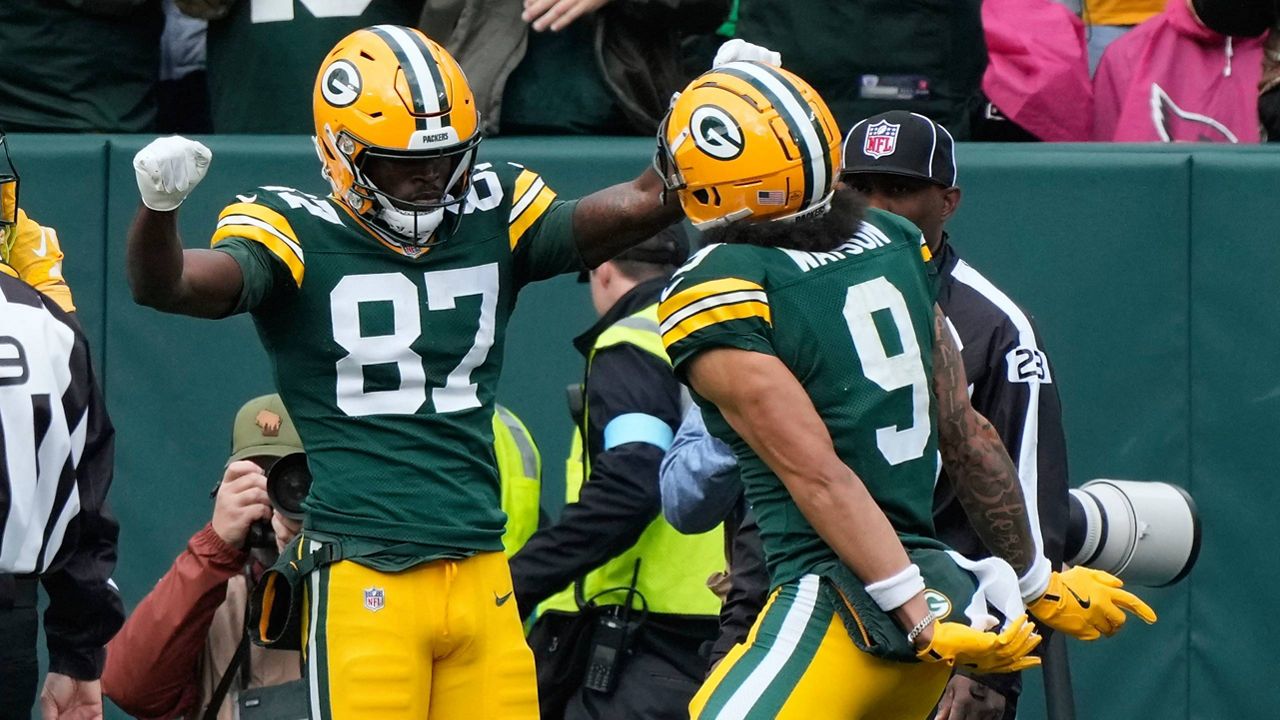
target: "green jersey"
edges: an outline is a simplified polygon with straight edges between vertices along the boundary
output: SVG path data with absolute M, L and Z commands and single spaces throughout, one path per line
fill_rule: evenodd
M 476 165 L 460 223 L 452 234 L 442 225 L 442 243 L 426 250 L 389 244 L 379 239 L 338 202 L 278 186 L 263 186 L 241 196 L 222 211 L 212 245 L 236 258 L 244 274 L 244 287 L 237 311 L 250 311 L 273 366 L 277 387 L 300 433 L 314 479 L 306 505 L 308 529 L 385 546 L 408 542 L 444 553 L 500 550 L 504 524 L 493 448 L 492 418 L 506 326 L 522 285 L 581 268 L 570 222 L 576 203 L 560 201 L 537 174 L 516 164 Z
M 725 346 L 777 356 L 803 385 L 832 436 L 837 454 L 861 479 L 906 545 L 935 546 L 930 512 L 937 463 L 934 397 L 932 390 L 933 285 L 922 257 L 920 231 L 899 216 L 872 209 L 853 238 L 832 252 L 809 252 L 744 245 L 712 245 L 695 254 L 674 277 L 660 306 L 661 332 L 677 372 L 702 350 Z M 731 446 L 738 458 L 744 486 L 758 521 L 772 583 L 777 586 L 839 561 L 802 514 L 777 476 L 730 427 L 713 404 L 701 401 L 708 430 Z

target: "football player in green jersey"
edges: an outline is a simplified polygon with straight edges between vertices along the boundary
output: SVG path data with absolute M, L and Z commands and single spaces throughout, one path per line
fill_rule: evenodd
M 712 241 L 675 275 L 660 304 L 661 332 L 674 365 L 700 398 L 708 429 L 733 447 L 761 533 L 774 592 L 749 636 L 717 667 L 690 707 L 696 718 L 924 718 L 930 712 L 957 662 L 989 673 L 1032 667 L 1039 660 L 1027 656 L 1039 640 L 1024 615 L 1029 600 L 1038 618 L 1057 628 L 1091 626 L 1077 636 L 1113 632 L 1125 619 L 1121 608 L 1150 613 L 1137 599 L 1091 578 L 1078 577 L 1085 601 L 1069 608 L 1044 605 L 1067 582 L 1033 554 L 1022 496 L 1012 464 L 992 427 L 970 407 L 958 351 L 935 304 L 920 231 L 902 218 L 863 206 L 855 192 L 834 182 L 840 135 L 822 99 L 798 77 L 765 63 L 729 62 L 696 80 L 678 97 L 660 131 L 656 163 L 668 191 L 676 192 L 687 215 Z M 983 538 L 1002 559 L 969 562 L 932 537 L 931 500 L 939 449 L 950 472 L 979 496 Z
M 301 542 L 293 550 L 302 567 L 320 565 L 306 577 L 302 622 L 313 718 L 535 718 L 538 710 L 532 657 L 524 640 L 501 542 L 504 522 L 491 446 L 493 405 L 507 323 L 519 290 L 530 282 L 596 265 L 680 218 L 679 207 L 661 203 L 661 181 L 653 171 L 574 201 L 561 200 L 537 173 L 513 163 L 476 163 L 480 126 L 473 97 L 455 60 L 416 29 L 382 25 L 359 30 L 338 43 L 321 64 L 314 92 L 315 143 L 332 191 L 326 198 L 271 184 L 246 192 L 221 212 L 210 250 L 182 250 L 174 211 L 207 171 L 211 153 L 200 144 L 177 136 L 155 140 L 133 159 L 143 201 L 128 236 L 128 272 L 136 301 L 165 311 L 214 318 L 249 311 L 273 363 L 276 382 L 306 448 L 314 478 Z M 260 635 L 269 639 L 277 595 L 262 596 Z

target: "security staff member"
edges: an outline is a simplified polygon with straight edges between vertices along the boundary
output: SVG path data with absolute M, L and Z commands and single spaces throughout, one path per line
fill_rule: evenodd
M 118 528 L 104 501 L 112 478 L 114 432 L 95 381 L 85 338 L 71 318 L 51 299 L 19 280 L 0 272 L 0 639 L 0 718 L 29 718 L 37 684 L 37 582 L 44 585 L 50 603 L 44 617 L 50 664 L 41 700 L 43 718 L 102 716 L 100 683 L 106 644 L 123 622 L 123 605 L 110 575 L 116 563 Z
M 500 479 L 501 506 L 508 519 L 502 539 L 505 554 L 510 559 L 544 522 L 541 512 L 540 502 L 542 465 L 540 452 L 531 433 L 518 416 L 507 407 L 497 403 L 493 417 L 494 449 Z
M 687 705 L 703 678 L 708 664 L 701 647 L 716 636 L 720 600 L 707 586 L 708 577 L 724 568 L 722 529 L 693 536 L 680 535 L 661 518 L 658 467 L 682 416 L 682 393 L 662 345 L 657 324 L 657 297 L 671 274 L 685 260 L 688 251 L 683 229 L 676 225 L 590 272 L 591 295 L 600 320 L 574 343 L 587 360 L 583 393 L 584 403 L 568 468 L 567 501 L 559 522 L 536 533 L 511 562 L 516 600 L 525 618 L 542 602 L 541 614 L 529 637 L 538 665 L 543 718 L 687 718 Z
M 1017 466 L 1037 552 L 1043 551 L 1057 571 L 1061 569 L 1068 516 L 1068 480 L 1065 442 L 1058 391 L 1049 361 L 1029 314 L 959 256 L 943 227 L 960 206 L 961 190 L 957 186 L 953 139 L 944 127 L 917 113 L 891 111 L 862 120 L 851 129 L 844 143 L 842 179 L 866 195 L 871 205 L 905 216 L 921 229 L 939 275 L 938 302 L 958 336 L 974 408 L 991 421 Z M 940 707 L 949 707 L 953 719 L 1014 717 L 1020 686 L 1017 675 L 982 675 L 969 679 L 957 676 L 947 688 Z M 971 559 L 991 555 L 975 533 L 944 471 L 935 490 L 934 517 L 939 539 Z

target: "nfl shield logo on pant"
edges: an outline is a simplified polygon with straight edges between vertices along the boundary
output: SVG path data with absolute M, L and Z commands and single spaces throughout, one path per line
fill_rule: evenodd
M 371 612 L 376 612 L 382 609 L 385 605 L 385 594 L 382 588 L 371 587 L 364 590 L 364 607 Z

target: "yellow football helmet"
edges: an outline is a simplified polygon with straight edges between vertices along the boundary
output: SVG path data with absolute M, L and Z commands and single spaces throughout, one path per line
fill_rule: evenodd
M 739 61 L 723 64 L 695 79 L 675 98 L 659 129 L 655 166 L 667 190 L 676 192 L 687 217 L 699 228 L 746 219 L 752 221 L 793 219 L 829 206 L 835 184 L 841 136 L 834 118 L 821 97 L 803 79 L 777 66 L 756 62 Z
M 444 48 L 413 27 L 379 25 L 357 30 L 340 41 L 323 60 L 314 89 L 313 106 L 316 148 L 334 196 L 383 239 L 395 245 L 425 247 L 436 243 L 436 230 L 448 211 L 457 220 L 469 186 L 476 148 L 482 138 L 475 100 L 460 66 Z M 410 162 L 446 158 L 449 162 L 441 191 L 430 199 L 394 197 L 376 186 L 365 171 L 365 163 L 372 158 Z

